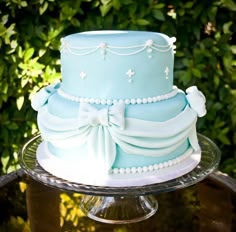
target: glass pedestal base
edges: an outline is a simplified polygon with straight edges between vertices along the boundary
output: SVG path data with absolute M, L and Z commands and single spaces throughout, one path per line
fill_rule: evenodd
M 37 163 L 36 156 L 36 151 L 38 146 L 42 141 L 40 136 L 38 135 L 27 143 L 23 148 L 20 157 L 20 163 L 25 172 L 35 180 L 52 187 L 62 189 L 60 190 L 82 193 L 86 195 L 82 198 L 81 208 L 90 218 L 100 222 L 116 224 L 124 224 L 136 222 L 144 220 L 152 216 L 158 210 L 158 204 L 156 200 L 152 195 L 160 193 L 173 191 L 190 186 L 202 180 L 217 168 L 220 161 L 220 152 L 216 145 L 208 138 L 202 135 L 198 135 L 199 143 L 201 147 L 202 153 L 201 161 L 195 169 L 184 175 L 175 179 L 165 182 L 142 186 L 120 187 L 98 186 L 87 185 L 71 182 L 57 177 L 47 172 Z
M 144 196 L 95 196 L 85 195 L 82 199 L 80 207 L 85 214 L 91 219 L 105 223 L 116 224 L 127 224 L 142 221 L 150 217 L 155 214 L 158 208 L 158 204 L 156 200 L 152 195 Z

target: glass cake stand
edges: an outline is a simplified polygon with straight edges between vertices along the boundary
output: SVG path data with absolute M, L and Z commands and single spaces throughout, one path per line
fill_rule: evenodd
M 173 191 L 184 188 L 197 183 L 205 178 L 216 169 L 220 161 L 220 152 L 217 146 L 208 138 L 202 135 L 198 134 L 199 141 L 202 151 L 202 156 L 199 165 L 193 170 L 185 175 L 166 182 L 143 186 L 121 187 L 111 187 L 93 186 L 70 182 L 52 175 L 43 169 L 38 163 L 36 159 L 36 151 L 38 146 L 42 141 L 40 135 L 38 135 L 29 141 L 23 148 L 20 155 L 20 164 L 24 171 L 35 180 L 51 187 L 58 188 L 65 191 L 76 192 L 84 194 L 82 201 L 80 206 L 82 210 L 88 217 L 100 222 L 116 224 L 123 224 L 136 222 L 144 220 L 155 214 L 158 208 L 158 203 L 152 194 L 156 194 Z

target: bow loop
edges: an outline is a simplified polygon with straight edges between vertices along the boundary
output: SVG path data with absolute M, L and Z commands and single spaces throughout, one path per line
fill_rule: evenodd
M 206 104 L 206 99 L 203 93 L 201 91 L 200 92 L 196 86 L 191 86 L 193 87 L 189 87 L 186 91 L 187 94 L 186 97 L 191 108 L 197 113 L 198 117 L 203 117 L 206 113 L 206 109 L 205 102 Z
M 59 83 L 56 83 L 52 84 L 43 88 L 36 93 L 33 98 L 31 104 L 33 109 L 37 111 L 48 102 L 49 97 L 53 95 L 57 90 L 58 89 L 59 89 L 61 84 Z
M 119 126 L 122 130 L 124 127 L 124 112 L 125 108 L 124 103 L 119 103 L 114 105 L 109 108 L 98 109 L 95 107 L 87 103 L 82 103 L 80 104 L 79 115 L 79 120 L 78 118 L 79 123 L 79 127 L 86 126 L 95 126 L 100 125 L 108 127 L 112 125 Z

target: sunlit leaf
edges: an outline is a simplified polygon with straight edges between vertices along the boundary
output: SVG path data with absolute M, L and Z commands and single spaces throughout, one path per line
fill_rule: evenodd
M 33 56 L 34 52 L 34 48 L 29 48 L 29 50 L 28 48 L 24 54 L 24 61 L 26 62 L 27 61 Z
M 24 96 L 19 96 L 21 97 L 17 98 L 16 103 L 18 111 L 19 109 L 20 111 L 24 103 Z

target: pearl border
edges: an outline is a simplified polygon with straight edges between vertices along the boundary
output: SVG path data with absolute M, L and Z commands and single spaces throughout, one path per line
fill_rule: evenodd
M 173 86 L 173 88 L 171 92 L 167 94 L 151 97 L 144 98 L 120 99 L 105 99 L 93 98 L 79 97 L 71 95 L 66 93 L 60 88 L 57 91 L 60 96 L 68 100 L 75 101 L 73 102 L 86 103 L 95 104 L 110 105 L 122 102 L 123 103 L 127 104 L 125 105 L 134 104 L 143 104 L 159 102 L 159 101 L 166 100 L 175 96 L 176 96 L 179 91 L 179 89 L 175 86 Z
M 193 153 L 193 149 L 191 148 L 189 148 L 184 154 L 174 159 L 160 163 L 147 166 L 138 167 L 122 168 L 115 168 L 110 171 L 110 174 L 129 174 L 144 173 L 154 171 L 173 166 L 181 162 L 186 159 Z

